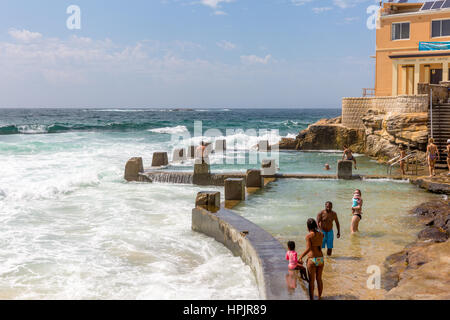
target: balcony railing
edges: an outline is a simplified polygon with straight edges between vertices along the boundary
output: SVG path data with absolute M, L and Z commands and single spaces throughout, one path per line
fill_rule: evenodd
M 371 97 L 375 96 L 375 89 L 373 88 L 365 88 L 361 89 L 363 90 L 362 96 L 365 97 Z

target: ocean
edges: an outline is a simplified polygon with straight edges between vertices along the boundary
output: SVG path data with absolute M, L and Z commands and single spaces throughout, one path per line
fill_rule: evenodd
M 249 267 L 214 240 L 191 231 L 191 213 L 197 192 L 206 188 L 190 185 L 127 183 L 123 178 L 125 162 L 133 156 L 143 156 L 145 168 L 150 166 L 153 151 L 168 151 L 170 160 L 174 148 L 188 146 L 212 137 L 202 135 L 194 137 L 195 123 L 201 122 L 203 131 L 215 129 L 226 139 L 229 153 L 212 157 L 212 171 L 242 171 L 260 165 L 248 162 L 250 152 L 260 138 L 276 143 L 283 137 L 293 137 L 319 119 L 337 117 L 340 109 L 156 109 L 134 108 L 106 109 L 40 109 L 0 109 L 0 273 L 0 299 L 259 299 L 256 281 Z M 344 216 L 349 191 L 357 186 L 355 182 L 299 181 L 277 182 L 267 190 L 267 197 L 260 194 L 240 205 L 237 210 L 266 229 L 283 242 L 291 238 L 301 242 L 305 232 L 303 225 L 306 218 L 317 214 L 322 203 L 330 198 L 337 202 L 337 206 Z M 366 181 L 359 185 L 363 191 L 370 190 L 368 211 L 379 218 L 360 222 L 363 233 L 368 232 L 371 248 L 389 247 L 390 241 L 396 241 L 395 250 L 414 236 L 418 226 L 404 214 L 412 204 L 434 197 L 408 184 L 387 181 L 373 182 Z M 280 172 L 323 173 L 323 163 L 330 163 L 333 168 L 343 154 L 337 150 L 325 150 L 318 152 L 281 151 L 278 155 Z M 385 167 L 362 155 L 356 155 L 361 173 L 380 174 L 387 173 Z M 170 163 L 168 170 L 191 171 L 193 162 Z M 395 223 L 394 227 L 409 231 L 404 238 L 395 232 L 394 238 L 387 230 L 390 222 Z M 347 240 L 340 256 L 349 256 L 356 246 Z M 376 265 L 392 249 L 377 251 Z M 347 262 L 339 272 L 351 271 L 354 266 Z M 383 230 L 371 231 L 364 228 L 383 225 Z M 343 218 L 345 229 L 349 228 L 347 218 Z M 371 254 L 360 249 L 359 256 Z M 222 191 L 218 186 L 206 189 Z M 348 294 L 358 297 L 361 291 Z M 339 289 L 333 288 L 334 296 Z M 355 281 L 362 281 L 361 275 Z

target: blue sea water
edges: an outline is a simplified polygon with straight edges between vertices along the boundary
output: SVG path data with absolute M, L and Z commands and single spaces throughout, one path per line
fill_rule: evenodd
M 259 165 L 238 162 L 247 158 L 250 150 L 260 138 L 249 134 L 250 130 L 269 130 L 270 134 L 262 136 L 274 144 L 282 137 L 293 137 L 310 124 L 322 118 L 331 118 L 340 115 L 339 109 L 199 109 L 195 110 L 163 109 L 62 109 L 0 109 L 0 260 L 0 299 L 259 299 L 256 282 L 250 268 L 221 245 L 202 235 L 191 231 L 191 212 L 199 187 L 188 185 L 126 183 L 123 178 L 124 165 L 129 158 L 141 155 L 144 159 L 144 166 L 149 166 L 153 151 L 168 151 L 170 159 L 172 150 L 177 147 L 190 145 L 208 137 L 194 135 L 194 121 L 202 121 L 203 132 L 215 128 L 225 135 L 227 129 L 236 131 L 225 138 L 237 141 L 226 155 L 217 155 L 212 158 L 212 171 L 239 171 Z M 323 163 L 330 163 L 332 167 L 343 154 L 339 151 L 328 150 L 321 152 L 278 152 L 280 172 L 323 173 Z M 385 173 L 387 169 L 367 157 L 357 155 L 360 173 Z M 192 161 L 171 164 L 168 169 L 188 171 L 192 169 Z M 415 191 L 408 185 L 401 187 L 398 192 L 404 194 Z M 279 233 L 280 222 L 277 217 L 276 225 L 264 227 Z M 317 189 L 321 184 L 310 184 L 315 197 L 321 197 Z M 174 135 L 189 137 L 184 141 L 172 139 Z M 233 157 L 234 163 L 222 163 L 225 157 Z M 280 203 L 290 195 L 280 192 Z M 373 185 L 376 190 L 382 190 L 385 185 Z M 340 187 L 327 184 L 332 192 Z M 288 184 L 295 194 L 296 184 Z M 420 199 L 422 193 L 416 192 L 416 199 Z M 301 197 L 295 201 L 309 202 Z

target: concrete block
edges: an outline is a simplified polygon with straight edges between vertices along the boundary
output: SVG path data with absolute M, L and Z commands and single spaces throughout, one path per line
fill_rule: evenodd
M 210 167 L 208 163 L 195 163 L 194 165 L 193 184 L 198 185 L 209 185 L 211 184 L 211 180 Z
M 220 192 L 213 192 L 203 191 L 205 192 L 200 192 L 197 194 L 196 201 L 196 207 L 199 206 L 208 210 L 208 211 L 215 212 L 220 208 Z
M 263 159 L 262 162 L 262 175 L 265 176 L 273 176 L 275 175 L 277 170 L 276 165 L 276 161 L 272 159 Z
M 143 162 L 142 157 L 134 157 L 130 159 L 129 159 L 125 167 L 124 179 L 128 181 L 138 181 L 139 179 L 139 173 L 143 172 L 144 171 L 143 166 Z
M 183 149 L 175 149 L 173 152 L 173 156 L 172 161 L 173 161 L 177 162 L 182 161 L 186 159 L 185 150 Z
M 152 167 L 164 166 L 168 165 L 168 157 L 167 152 L 155 152 L 153 155 L 152 163 Z
M 222 152 L 226 151 L 226 140 L 216 140 L 215 143 L 215 152 L 224 153 Z
M 247 188 L 262 188 L 264 185 L 263 178 L 261 174 L 261 170 L 249 169 L 248 171 L 247 169 L 246 180 L 246 184 Z
M 225 200 L 237 200 L 241 201 L 245 200 L 245 186 L 244 179 L 240 178 L 229 178 L 225 180 Z
M 352 161 L 344 160 L 340 160 L 339 162 L 338 160 L 337 171 L 337 175 L 338 179 L 352 179 L 352 169 L 353 163 Z
M 210 165 L 206 163 L 200 163 L 198 164 L 194 164 L 194 175 L 199 174 L 210 174 Z

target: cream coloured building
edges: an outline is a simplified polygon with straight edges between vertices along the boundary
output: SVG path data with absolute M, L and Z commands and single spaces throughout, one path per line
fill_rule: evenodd
M 421 3 L 403 3 L 385 2 L 382 6 L 377 23 L 376 42 L 376 61 L 375 96 L 417 95 L 418 82 L 437 84 L 441 81 L 449 81 L 450 55 L 450 0 L 441 0 L 439 1 L 429 1 Z

